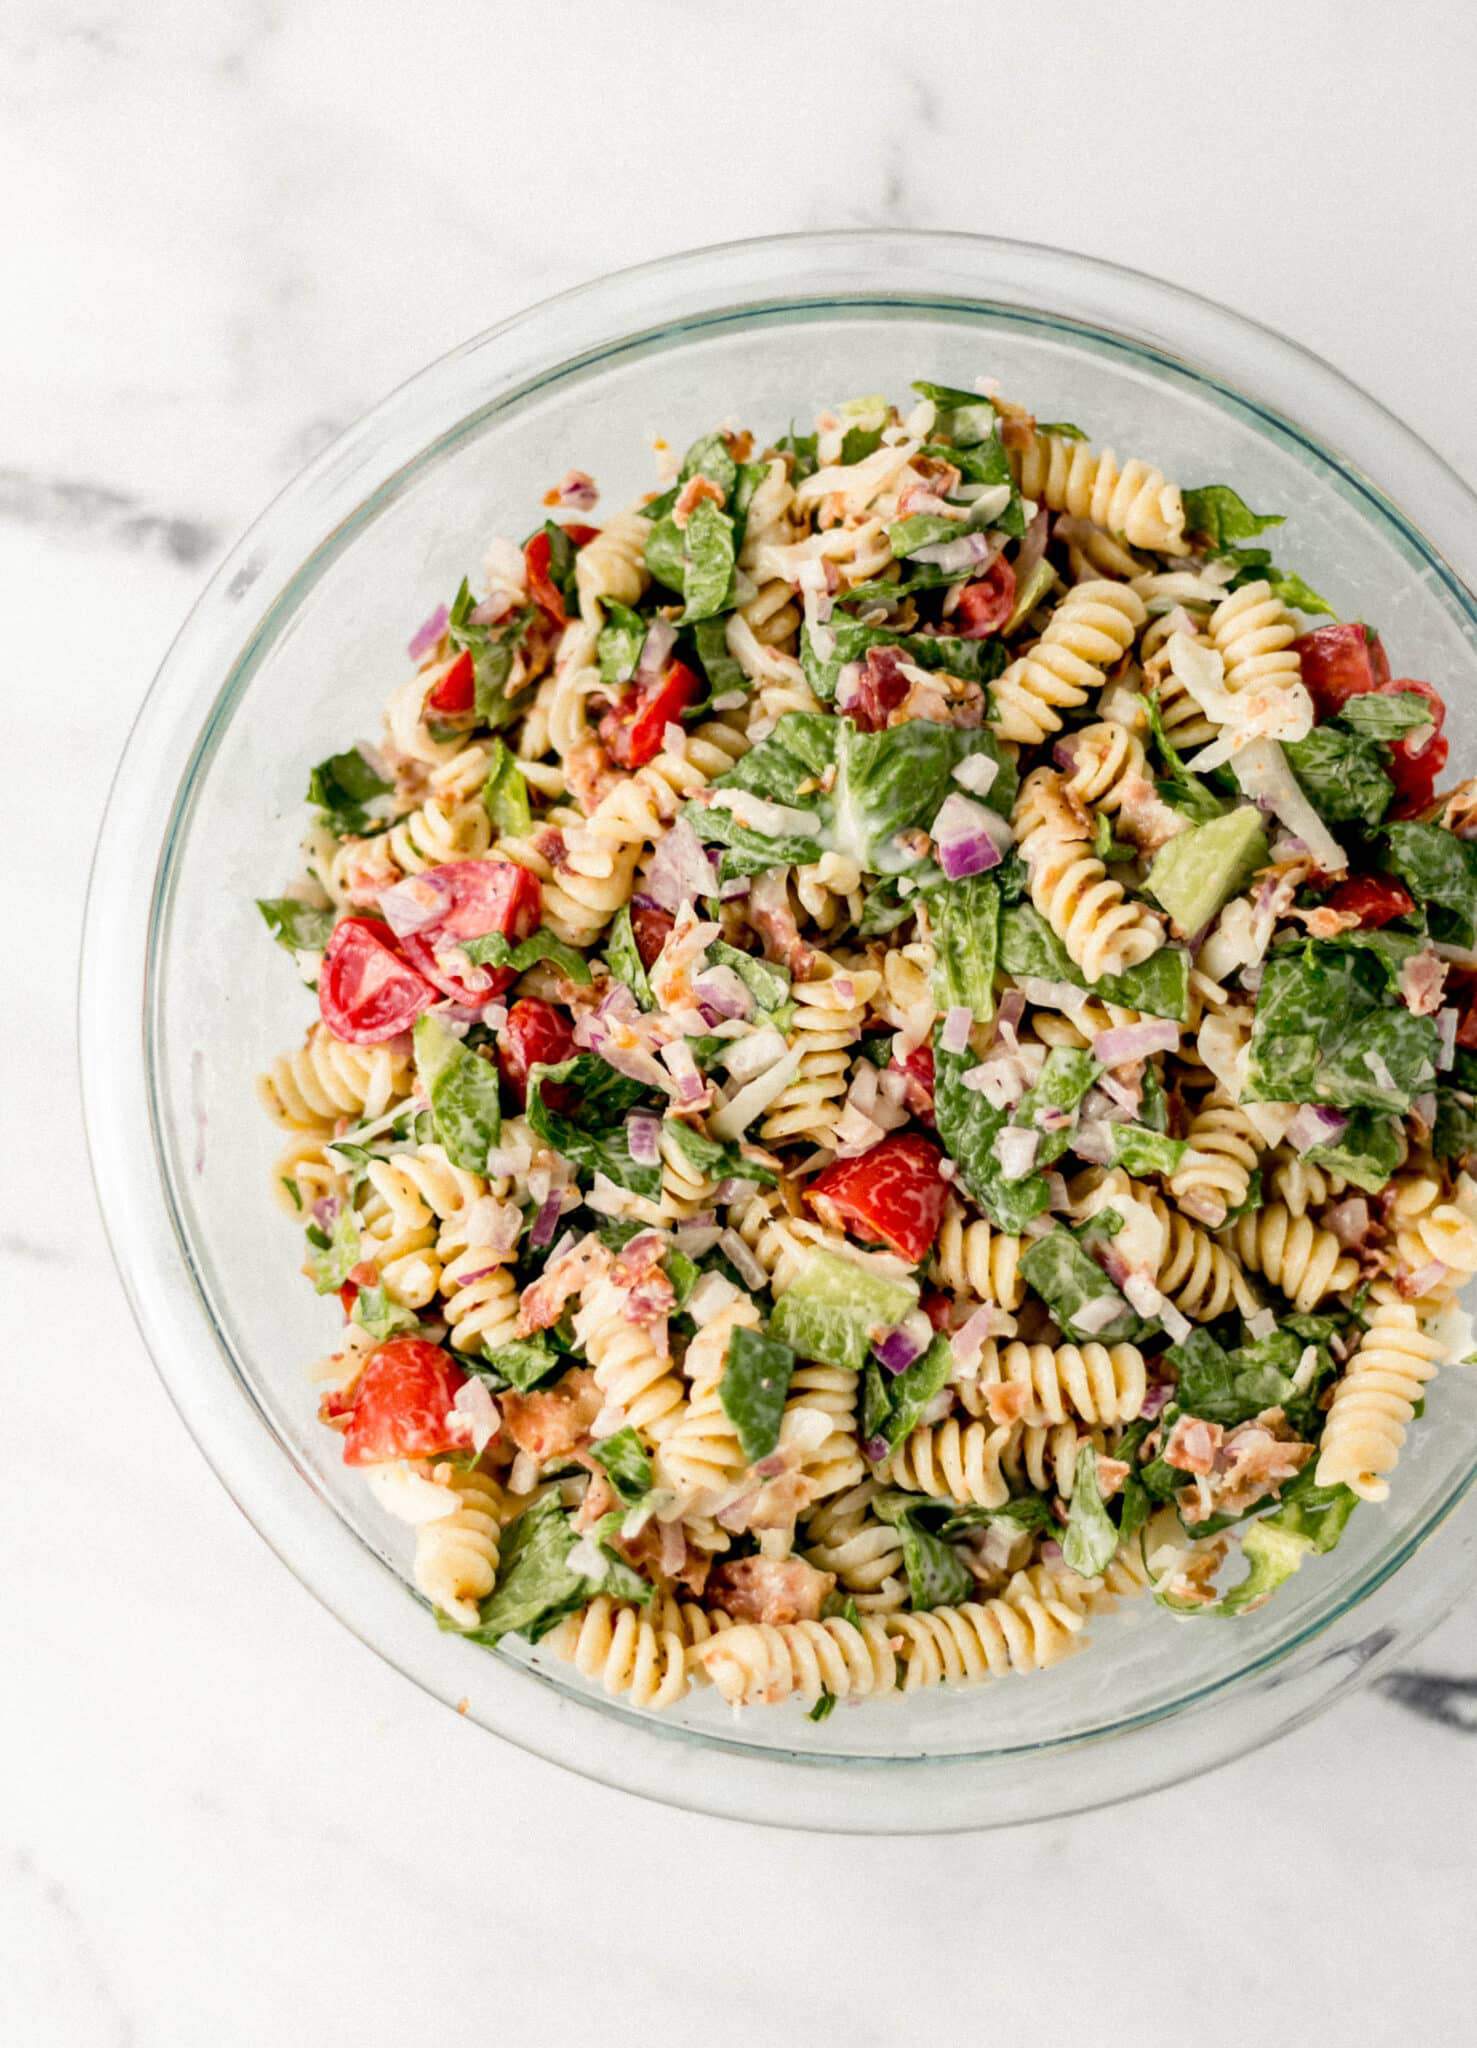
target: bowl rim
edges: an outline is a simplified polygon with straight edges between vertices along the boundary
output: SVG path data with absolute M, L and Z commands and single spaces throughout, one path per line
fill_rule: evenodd
M 225 1489 L 300 1582 L 385 1660 L 449 1705 L 475 1684 L 477 1721 L 521 1747 L 597 1780 L 678 1806 L 773 1824 L 878 1833 L 965 1830 L 1111 1803 L 1214 1767 L 1305 1721 L 1414 1643 L 1458 1597 L 1454 1574 L 1427 1573 L 1424 1600 L 1399 1603 L 1397 1629 L 1369 1619 L 1394 1574 L 1454 1513 L 1477 1477 L 1477 1465 L 1351 1599 L 1224 1679 L 1105 1728 L 978 1756 L 827 1756 L 719 1740 L 579 1694 L 522 1661 L 438 1637 L 400 1579 L 354 1534 L 248 1393 L 223 1341 L 172 1195 L 149 1056 L 158 990 L 153 957 L 171 876 L 170 847 L 188 811 L 198 766 L 323 551 L 347 548 L 361 519 L 457 437 L 545 383 L 620 348 L 771 307 L 791 318 L 803 307 L 1022 310 L 1205 378 L 1313 447 L 1418 543 L 1477 627 L 1469 535 L 1477 500 L 1441 456 L 1340 372 L 1270 328 L 1146 273 L 1045 245 L 941 231 L 858 228 L 731 241 L 669 255 L 579 284 L 517 312 L 455 347 L 388 393 L 284 486 L 224 557 L 170 645 L 132 725 L 110 791 L 87 888 L 77 1034 L 86 1138 L 105 1231 L 138 1328 L 171 1401 Z M 1245 1715 L 1243 1740 L 1210 1735 L 1206 1708 L 1261 1675 L 1277 1710 Z M 1122 1764 L 1113 1784 L 1085 1796 L 1071 1760 L 1088 1744 Z M 1004 1789 L 1000 1773 L 1031 1758 L 1041 1798 L 1024 1800 Z M 133 1005 L 138 1061 L 118 1076 L 116 1021 Z M 1373 479 L 1394 469 L 1424 509 L 1420 526 Z M 1191 1736 L 1175 1758 L 1153 1753 L 1152 1732 L 1168 1721 Z M 271 598 L 243 642 L 240 609 L 263 580 Z M 140 1206 L 130 1168 L 143 1144 L 151 1161 L 150 1203 Z M 1273 392 L 1254 396 L 1239 382 L 1248 345 Z M 209 1377 L 196 1369 L 201 1336 L 215 1342 L 227 1371 Z M 918 1815 L 921 1786 L 948 1792 L 949 1810 Z M 1299 1675 L 1288 1661 L 1318 1639 L 1326 1653 Z M 1307 1681 L 1332 1658 L 1348 1667 L 1321 1686 Z M 863 1786 L 876 1813 L 858 1817 L 850 1802 Z M 421 400 L 432 400 L 439 426 L 428 441 Z M 475 1672 L 429 1646 L 477 1658 Z M 655 316 L 655 326 L 630 325 L 637 308 Z

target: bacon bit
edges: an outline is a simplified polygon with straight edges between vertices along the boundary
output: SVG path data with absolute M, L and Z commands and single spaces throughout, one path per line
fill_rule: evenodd
M 1036 421 L 1030 413 L 1003 400 L 997 403 L 996 409 L 1000 416 L 1000 438 L 1003 446 L 1009 450 L 1023 451 L 1031 446 L 1036 436 Z
M 1099 1453 L 1097 1460 L 1097 1476 L 1100 1495 L 1105 1501 L 1113 1497 L 1120 1489 L 1130 1474 L 1132 1468 L 1128 1463 Z
M 1218 1448 L 1208 1486 L 1210 1512 L 1239 1515 L 1267 1496 L 1278 1492 L 1284 1482 L 1295 1476 L 1313 1456 L 1315 1447 L 1296 1438 L 1280 1408 L 1271 1408 L 1228 1432 Z M 1181 1514 L 1187 1514 L 1189 1488 L 1180 1495 Z M 1203 1506 L 1193 1519 L 1206 1519 Z
M 629 1539 L 616 1535 L 611 1545 L 632 1567 L 681 1587 L 698 1597 L 704 1593 L 711 1567 L 711 1557 L 690 1545 L 681 1522 L 663 1522 L 654 1517 L 644 1523 L 637 1535 Z
M 589 1530 L 607 1513 L 618 1507 L 620 1503 L 605 1471 L 587 1453 L 581 1452 L 577 1454 L 579 1463 L 589 1466 L 592 1478 L 571 1521 L 576 1533 L 582 1534 Z
M 1008 1425 L 1023 1419 L 1031 1405 L 1031 1390 L 1024 1382 L 1011 1382 L 991 1385 L 985 1391 L 985 1406 L 992 1422 L 998 1425 Z
M 1288 913 L 1292 919 L 1303 923 L 1310 937 L 1327 940 L 1335 938 L 1343 931 L 1358 928 L 1362 921 L 1359 913 L 1349 910 L 1339 910 L 1324 904 L 1305 909 L 1294 907 Z
M 1399 973 L 1399 992 L 1403 1001 L 1413 1014 L 1420 1016 L 1434 1015 L 1442 1006 L 1447 963 L 1432 951 L 1423 951 L 1402 961 Z
M 553 824 L 543 824 L 536 827 L 530 839 L 530 844 L 536 854 L 553 866 L 560 867 L 565 863 L 567 851 L 563 831 Z
M 698 505 L 705 501 L 722 506 L 724 499 L 723 491 L 712 479 L 701 473 L 697 473 L 686 481 L 679 492 L 672 510 L 673 522 L 679 530 L 684 529 Z
M 604 746 L 595 738 L 572 749 L 564 758 L 564 769 L 569 787 L 585 817 L 591 815 L 602 799 L 622 777 L 612 764 Z
M 900 519 L 916 513 L 926 513 L 957 517 L 958 508 L 952 507 L 927 481 L 909 482 L 898 495 L 897 514 Z
M 785 871 L 773 870 L 754 877 L 748 896 L 744 900 L 746 918 L 760 936 L 766 958 L 787 966 L 795 978 L 803 980 L 814 966 L 815 951 L 801 939 L 797 922 L 788 900 Z
M 1122 836 L 1145 854 L 1156 852 L 1186 826 L 1184 817 L 1162 801 L 1150 781 L 1141 775 L 1129 775 L 1120 783 L 1120 803 L 1116 823 Z
M 823 1601 L 836 1585 L 835 1574 L 818 1570 L 803 1559 L 774 1560 L 752 1556 L 723 1564 L 709 1575 L 707 1591 L 710 1602 L 730 1615 L 735 1621 L 777 1625 L 819 1620 Z
M 639 1326 L 649 1326 L 666 1322 L 676 1308 L 675 1291 L 669 1276 L 658 1270 L 653 1270 L 629 1291 L 624 1310 L 624 1319 Z
M 744 462 L 749 459 L 754 446 L 752 433 L 747 429 L 738 429 L 724 428 L 722 432 L 722 438 L 729 452 L 736 462 Z
M 977 728 L 982 724 L 985 708 L 983 691 L 978 682 L 930 674 L 925 681 L 913 681 L 901 702 L 888 712 L 886 722 L 889 727 L 918 718 L 963 729 Z
M 1477 777 L 1460 782 L 1446 799 L 1439 821 L 1464 841 L 1477 838 Z
M 519 1450 L 541 1460 L 565 1455 L 589 1438 L 590 1429 L 603 1404 L 592 1373 L 584 1367 L 573 1367 L 549 1390 L 526 1394 L 504 1393 L 499 1397 L 507 1434 Z
M 1196 1547 L 1188 1559 L 1168 1576 L 1158 1589 L 1182 1605 L 1205 1606 L 1214 1604 L 1219 1596 L 1212 1582 L 1224 1561 L 1228 1547 L 1227 1539 L 1223 1536 Z
M 1208 1475 L 1214 1470 L 1216 1457 L 1225 1432 L 1220 1424 L 1185 1415 L 1178 1418 L 1163 1451 L 1164 1461 L 1176 1469 L 1191 1473 Z
M 629 1289 L 640 1283 L 660 1262 L 665 1250 L 665 1244 L 661 1234 L 653 1230 L 643 1232 L 629 1240 L 616 1256 L 610 1271 L 610 1278 L 617 1287 Z
M 557 1322 L 566 1302 L 591 1280 L 608 1271 L 611 1254 L 592 1233 L 549 1265 L 536 1281 L 522 1292 L 516 1329 L 520 1339 Z

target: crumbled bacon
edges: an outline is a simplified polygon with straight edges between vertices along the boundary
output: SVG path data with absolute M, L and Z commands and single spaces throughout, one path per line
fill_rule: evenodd
M 1116 1495 L 1130 1474 L 1132 1468 L 1127 1462 L 1099 1453 L 1097 1460 L 1097 1475 L 1099 1490 L 1102 1499 L 1107 1500 Z
M 1362 921 L 1360 913 L 1352 910 L 1340 910 L 1328 904 L 1321 904 L 1310 908 L 1292 907 L 1287 915 L 1294 920 L 1301 921 L 1311 938 L 1325 940 L 1335 939 L 1341 932 L 1358 928 Z
M 1176 1469 L 1195 1474 L 1209 1475 L 1214 1469 L 1216 1458 L 1224 1433 L 1221 1425 L 1189 1415 L 1182 1415 L 1176 1421 L 1163 1451 L 1164 1461 Z
M 751 1556 L 720 1565 L 708 1576 L 707 1598 L 736 1621 L 775 1625 L 818 1620 L 825 1597 L 836 1587 L 835 1574 L 821 1571 L 799 1557 L 781 1561 Z
M 1447 963 L 1433 951 L 1424 950 L 1402 961 L 1399 973 L 1399 991 L 1402 999 L 1411 1012 L 1418 1016 L 1433 1016 L 1442 1006 Z
M 586 1439 L 602 1404 L 592 1371 L 577 1366 L 569 1370 L 551 1389 L 525 1394 L 510 1391 L 498 1397 L 507 1434 L 518 1449 L 541 1460 L 568 1454 Z
M 1209 1513 L 1240 1515 L 1269 1495 L 1274 1494 L 1312 1458 L 1315 1447 L 1297 1438 L 1280 1408 L 1271 1408 L 1230 1430 L 1218 1444 L 1211 1472 L 1193 1489 L 1186 1489 L 1179 1499 L 1183 1518 L 1203 1521 Z
M 1143 775 L 1129 774 L 1119 784 L 1120 802 L 1115 822 L 1116 833 L 1146 854 L 1154 853 L 1186 827 L 1186 818 L 1160 799 L 1152 783 Z
M 564 769 L 569 788 L 584 815 L 591 815 L 601 800 L 622 777 L 612 765 L 604 747 L 599 741 L 593 739 L 572 749 L 564 758 Z
M 516 1334 L 522 1339 L 557 1322 L 566 1302 L 590 1281 L 608 1270 L 611 1255 L 592 1233 L 554 1261 L 522 1292 Z
M 980 726 L 984 716 L 984 694 L 978 682 L 930 674 L 926 680 L 913 680 L 902 701 L 887 713 L 886 724 L 891 727 L 917 718 L 968 730 Z
M 721 507 L 724 501 L 724 491 L 711 479 L 700 472 L 690 477 L 680 490 L 672 508 L 673 523 L 680 529 L 685 528 L 698 505 L 706 500 Z
M 536 827 L 531 836 L 530 843 L 535 853 L 555 867 L 563 865 L 566 855 L 566 848 L 563 832 L 559 827 L 551 824 L 543 824 Z
M 588 1453 L 580 1452 L 577 1460 L 591 1471 L 591 1480 L 571 1521 L 576 1533 L 583 1534 L 593 1527 L 602 1517 L 621 1505 L 607 1474 Z
M 1030 1387 L 1023 1382 L 1008 1382 L 990 1385 L 985 1392 L 985 1405 L 991 1421 L 998 1426 L 1015 1423 L 1024 1417 L 1032 1405 Z
M 1036 436 L 1036 423 L 1033 416 L 1024 409 L 1002 400 L 997 402 L 996 408 L 1000 415 L 1000 440 L 1006 449 L 1022 451 L 1030 447 Z
M 794 978 L 804 979 L 814 965 L 815 951 L 801 939 L 796 919 L 789 903 L 785 870 L 777 869 L 754 877 L 745 904 L 748 920 L 760 936 L 766 958 L 787 966 Z

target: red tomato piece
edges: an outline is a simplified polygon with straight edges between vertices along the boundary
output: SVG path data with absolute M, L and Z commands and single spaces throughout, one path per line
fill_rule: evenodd
M 355 1388 L 344 1443 L 344 1462 L 352 1466 L 371 1465 L 398 1459 L 435 1456 L 466 1445 L 466 1433 L 451 1422 L 454 1399 L 466 1378 L 443 1349 L 420 1338 L 399 1338 L 383 1344 L 372 1353 Z
M 1362 929 L 1378 929 L 1396 917 L 1410 914 L 1414 908 L 1413 898 L 1401 884 L 1388 877 L 1360 876 L 1341 883 L 1331 891 L 1325 901 L 1332 909 L 1357 914 Z
M 828 1209 L 848 1228 L 867 1238 L 879 1240 L 912 1264 L 924 1259 L 938 1232 L 948 1188 L 940 1173 L 941 1151 L 935 1143 L 918 1133 L 900 1133 L 889 1136 L 859 1156 L 833 1162 L 804 1191 L 824 1217 Z
M 525 998 L 513 1004 L 498 1037 L 498 1051 L 501 1073 L 521 1105 L 525 1102 L 528 1073 L 535 1063 L 558 1064 L 576 1051 L 569 1018 L 564 1011 L 543 999 Z M 552 1108 L 569 1108 L 571 1091 L 554 1083 L 544 1089 L 544 1099 Z
M 1332 717 L 1350 697 L 1375 690 L 1389 679 L 1389 665 L 1378 637 L 1362 623 L 1352 622 L 1319 627 L 1292 643 L 1300 657 L 1302 679 L 1309 690 L 1320 718 Z
M 952 1306 L 950 1298 L 946 1293 L 936 1289 L 925 1289 L 922 1294 L 920 1306 L 935 1331 L 948 1329 Z
M 462 650 L 425 698 L 425 710 L 449 716 L 471 712 L 475 705 L 474 661 L 470 650 Z
M 1392 679 L 1378 686 L 1378 694 L 1416 693 L 1426 699 L 1431 708 L 1431 732 L 1423 736 L 1418 733 L 1390 743 L 1388 770 L 1398 792 L 1389 814 L 1392 819 L 1409 817 L 1428 807 L 1433 800 L 1436 778 L 1444 771 L 1449 755 L 1449 743 L 1442 731 L 1446 714 L 1445 701 L 1429 683 L 1414 679 Z
M 1459 1010 L 1460 1016 L 1456 1037 L 1456 1045 L 1468 1049 L 1477 1049 L 1477 974 L 1454 969 L 1448 971 L 1445 993 L 1446 1002 Z
M 377 1043 L 409 1028 L 417 1016 L 436 1001 L 436 990 L 408 959 L 386 923 L 363 918 L 346 918 L 335 926 L 323 956 L 318 987 L 320 1013 L 333 1036 L 347 1043 Z
M 649 970 L 654 964 L 674 927 L 674 916 L 656 905 L 633 904 L 631 910 L 633 935 L 643 966 Z
M 984 576 L 966 585 L 944 629 L 966 639 L 983 638 L 999 630 L 1014 609 L 1016 597 L 1016 578 L 1012 565 L 1001 555 L 995 558 Z
M 432 923 L 401 940 L 406 956 L 423 976 L 454 1001 L 477 1008 L 508 987 L 516 976 L 510 968 L 480 970 L 475 982 L 438 960 L 440 951 L 498 931 L 515 943 L 526 937 L 537 927 L 541 912 L 541 885 L 535 875 L 513 862 L 472 860 L 444 864 L 425 871 L 423 878 L 447 896 L 447 909 Z
M 552 542 L 548 533 L 541 529 L 524 546 L 525 575 L 530 599 L 555 626 L 562 627 L 568 622 L 563 594 L 550 576 Z M 599 529 L 587 525 L 571 524 L 563 529 L 576 550 L 594 538 Z
M 684 662 L 673 659 L 653 687 L 628 690 L 619 703 L 600 720 L 599 733 L 613 762 L 624 769 L 634 769 L 645 765 L 661 752 L 666 725 L 680 722 L 681 713 L 702 695 L 702 682 Z
M 378 1270 L 372 1262 L 361 1262 L 350 1269 L 345 1281 L 338 1291 L 346 1320 L 352 1317 L 353 1309 L 361 1288 L 373 1288 L 378 1278 Z

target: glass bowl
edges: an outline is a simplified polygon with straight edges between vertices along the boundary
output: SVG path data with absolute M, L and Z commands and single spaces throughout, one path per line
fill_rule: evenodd
M 81 1000 L 82 1073 L 100 1202 L 136 1315 L 173 1400 L 226 1487 L 286 1563 L 362 1639 L 424 1687 L 507 1739 L 595 1778 L 683 1806 L 783 1825 L 882 1831 L 952 1830 L 1036 1818 L 1137 1793 L 1218 1764 L 1308 1717 L 1419 1638 L 1469 1580 L 1477 1520 L 1456 1511 L 1474 1476 L 1477 1381 L 1454 1370 L 1438 1380 L 1385 1507 L 1360 1511 L 1336 1554 L 1313 1561 L 1261 1612 L 1237 1622 L 1177 1621 L 1148 1602 L 1098 1624 L 1089 1653 L 1035 1678 L 843 1708 L 818 1725 L 793 1706 L 736 1718 L 707 1690 L 660 1719 L 634 1714 L 543 1652 L 511 1643 L 493 1654 L 441 1632 L 408 1583 L 408 1531 L 384 1517 L 317 1421 L 304 1366 L 329 1348 L 339 1312 L 298 1280 L 298 1241 L 267 1184 L 281 1136 L 256 1109 L 252 1079 L 308 1022 L 312 1003 L 268 941 L 252 903 L 294 871 L 307 764 L 376 729 L 412 627 L 478 563 L 488 535 L 526 529 L 546 487 L 572 465 L 594 473 L 610 506 L 655 481 L 648 443 L 660 433 L 675 447 L 729 418 L 770 434 L 844 396 L 989 375 L 1041 417 L 1080 420 L 1098 443 L 1150 458 L 1183 484 L 1229 479 L 1253 505 L 1285 511 L 1276 549 L 1345 615 L 1378 622 L 1401 672 L 1427 676 L 1447 691 L 1457 760 L 1477 756 L 1472 496 L 1431 450 L 1328 366 L 1234 313 L 1151 279 L 1075 255 L 995 239 L 871 231 L 750 241 L 666 259 L 547 301 L 468 343 L 389 397 L 292 483 L 226 560 L 181 632 L 136 723 L 112 794 L 91 883 Z

